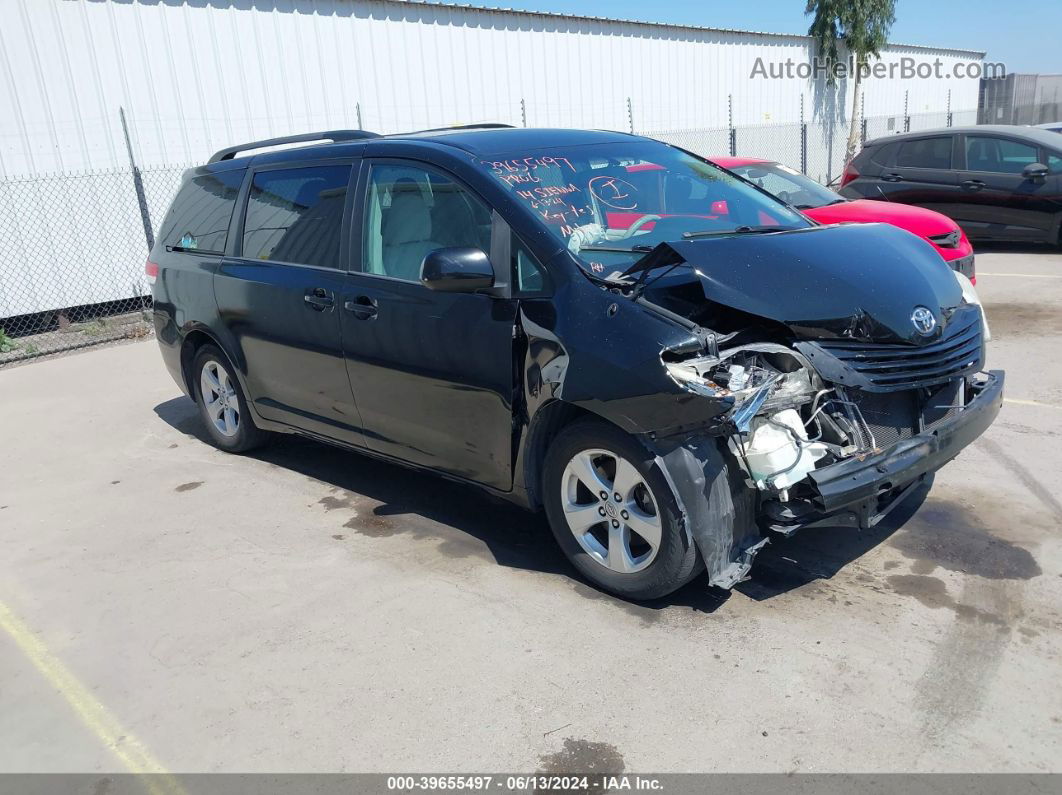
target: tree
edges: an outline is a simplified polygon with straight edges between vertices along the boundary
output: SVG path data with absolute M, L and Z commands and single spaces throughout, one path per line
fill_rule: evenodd
M 840 60 L 838 43 L 843 42 L 849 54 L 854 60 L 854 88 L 850 130 L 846 149 L 845 164 L 854 157 L 859 143 L 859 112 L 862 100 L 862 75 L 871 57 L 879 57 L 881 48 L 887 44 L 888 33 L 895 18 L 895 0 L 807 0 L 805 14 L 814 16 L 808 32 L 815 42 L 819 57 L 824 59 L 828 68 L 827 84 L 833 86 L 836 82 L 835 69 Z

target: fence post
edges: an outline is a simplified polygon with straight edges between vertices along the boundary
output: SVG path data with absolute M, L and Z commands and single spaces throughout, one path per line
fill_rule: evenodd
M 526 103 L 524 98 L 520 98 L 520 104 L 521 114 L 522 126 L 526 128 L 527 126 Z
M 120 106 L 119 113 L 125 142 L 132 172 L 133 180 L 144 230 L 148 251 L 152 250 L 154 246 L 154 235 L 141 172 L 135 160 L 124 109 Z
M 910 123 L 909 106 L 908 102 L 909 98 L 909 91 L 905 89 L 904 114 L 904 131 L 905 133 L 910 131 Z
M 866 117 L 861 118 L 861 143 L 865 143 L 867 139 L 867 132 L 868 126 Z
M 951 109 L 951 89 L 948 89 L 947 96 L 947 119 L 946 126 L 950 128 L 953 126 L 953 115 Z
M 627 111 L 629 128 L 629 132 L 634 135 L 634 126 L 633 115 L 632 102 L 630 96 L 627 99 Z
M 356 102 L 356 113 L 357 125 L 359 130 L 364 130 L 361 113 L 360 102 Z
M 805 120 L 804 97 L 802 93 L 800 107 L 800 137 L 801 159 L 801 173 L 807 175 L 807 170 L 808 149 L 807 146 L 807 124 Z
M 736 156 L 736 130 L 733 123 L 733 111 L 732 95 L 728 95 L 728 115 L 729 137 L 729 152 L 731 157 Z

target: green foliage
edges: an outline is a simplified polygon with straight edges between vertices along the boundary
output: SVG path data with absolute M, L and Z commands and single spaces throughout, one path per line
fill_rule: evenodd
M 0 326 L 0 353 L 7 353 L 14 350 L 19 346 L 6 334 L 6 330 Z
M 806 0 L 805 15 L 813 15 L 813 20 L 808 32 L 816 43 L 819 55 L 824 58 L 829 66 L 828 81 L 831 86 L 835 83 L 832 67 L 840 60 L 839 51 L 841 42 L 855 56 L 857 68 L 865 64 L 871 56 L 880 57 L 880 49 L 887 44 L 887 38 L 892 24 L 895 20 L 895 0 Z

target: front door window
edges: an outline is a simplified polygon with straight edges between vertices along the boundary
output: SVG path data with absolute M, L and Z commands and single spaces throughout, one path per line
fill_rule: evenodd
M 365 272 L 408 281 L 419 281 L 421 262 L 430 251 L 447 247 L 473 247 L 490 252 L 491 212 L 481 201 L 460 185 L 438 173 L 414 166 L 379 164 L 373 166 L 370 175 L 365 217 L 362 268 Z

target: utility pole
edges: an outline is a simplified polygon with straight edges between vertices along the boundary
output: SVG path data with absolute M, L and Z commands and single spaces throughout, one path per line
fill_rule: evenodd
M 154 247 L 154 235 L 141 172 L 136 162 L 129 132 L 124 108 L 120 107 L 119 112 L 123 133 L 131 168 L 134 185 L 144 230 L 148 251 Z

